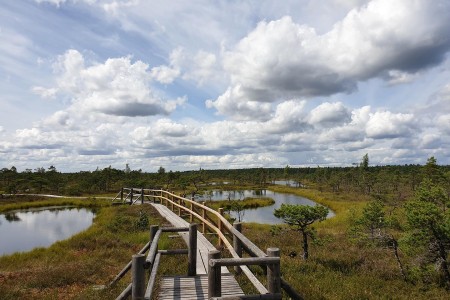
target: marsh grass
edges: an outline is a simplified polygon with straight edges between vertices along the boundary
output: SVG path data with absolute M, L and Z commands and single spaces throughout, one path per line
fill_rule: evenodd
M 18 210 L 34 208 L 46 207 L 55 206 L 68 206 L 90 208 L 98 208 L 103 207 L 110 206 L 111 201 L 106 199 L 99 199 L 95 197 L 88 198 L 84 199 L 70 198 L 50 198 L 28 197 L 27 196 L 21 197 L 18 196 L 5 198 L 0 199 L 0 213 L 2 212 Z
M 301 241 L 300 234 L 283 225 L 280 233 L 274 234 L 270 225 L 247 223 L 243 225 L 243 233 L 263 250 L 272 247 L 279 247 L 281 252 L 281 267 L 283 278 L 291 284 L 306 299 L 448 299 L 449 295 L 447 291 L 430 282 L 418 282 L 414 284 L 404 281 L 401 275 L 391 249 L 377 247 L 365 246 L 350 241 L 346 232 L 350 225 L 349 219 L 352 213 L 361 211 L 369 199 L 362 195 L 345 195 L 322 192 L 314 190 L 283 187 L 270 188 L 277 192 L 288 192 L 311 199 L 330 208 L 335 212 L 336 216 L 314 225 L 322 244 L 311 244 L 310 249 L 310 260 L 304 261 L 301 257 Z M 297 256 L 292 258 L 288 255 L 295 252 Z M 408 263 L 407 258 L 402 254 L 402 258 Z
M 205 202 L 206 205 L 216 210 L 219 208 L 223 208 L 226 210 L 232 209 L 233 205 L 233 203 L 239 203 L 241 207 L 241 209 L 251 209 L 273 205 L 275 202 L 272 198 L 266 197 L 257 198 L 253 197 L 248 197 L 242 200 L 229 200 L 209 201 Z
M 270 225 L 244 223 L 243 234 L 265 251 L 268 247 L 279 247 L 281 252 L 281 269 L 283 277 L 306 299 L 448 299 L 448 291 L 429 282 L 418 282 L 414 284 L 403 281 L 393 256 L 389 249 L 365 246 L 350 242 L 347 233 L 351 211 L 360 211 L 368 200 L 362 195 L 345 195 L 318 192 L 314 190 L 282 187 L 274 187 L 273 191 L 294 193 L 330 207 L 337 215 L 316 225 L 318 235 L 323 241 L 322 245 L 314 244 L 310 245 L 310 258 L 307 262 L 301 259 L 301 243 L 299 233 L 291 231 L 285 226 L 280 234 L 273 234 Z M 162 225 L 167 223 L 148 205 L 140 206 L 112 206 L 100 200 L 86 200 L 74 199 L 69 205 L 100 207 L 93 224 L 90 228 L 67 240 L 58 242 L 48 248 L 40 248 L 27 252 L 0 257 L 0 281 L 1 299 L 115 299 L 130 281 L 130 275 L 125 276 L 115 287 L 97 290 L 95 286 L 108 284 L 130 259 L 132 254 L 136 254 L 148 240 L 148 232 L 137 230 L 134 225 L 142 210 L 148 214 L 150 224 Z M 159 275 L 164 274 L 187 274 L 187 259 L 185 255 L 162 257 Z M 0 211 L 21 208 L 58 205 L 67 200 L 54 199 L 42 201 L 34 201 L 27 203 L 0 203 Z M 165 233 L 159 243 L 159 249 L 174 249 L 187 248 L 181 238 L 171 238 Z M 236 277 L 246 293 L 256 292 L 243 274 Z M 252 268 L 264 284 L 266 276 L 259 268 Z M 213 244 L 217 243 L 215 236 L 209 236 Z M 288 255 L 293 252 L 299 253 L 295 258 Z M 223 256 L 226 257 L 230 254 L 223 250 Z
M 149 236 L 148 230 L 139 230 L 135 225 L 143 211 L 147 215 L 150 223 L 159 225 L 165 223 L 159 215 L 150 205 L 136 206 L 111 206 L 107 201 L 95 199 L 86 200 L 82 199 L 47 199 L 39 201 L 24 202 L 20 201 L 0 204 L 0 211 L 23 209 L 33 207 L 56 206 L 67 205 L 83 207 L 94 207 L 99 208 L 93 224 L 90 228 L 66 240 L 57 242 L 48 248 L 38 248 L 28 252 L 0 256 L 0 275 L 1 299 L 114 299 L 130 281 L 129 275 L 122 279 L 116 287 L 95 290 L 95 286 L 108 284 L 130 259 L 132 255 L 138 252 L 148 240 Z M 161 249 L 171 246 L 172 242 L 176 245 L 179 241 L 163 237 L 159 245 Z

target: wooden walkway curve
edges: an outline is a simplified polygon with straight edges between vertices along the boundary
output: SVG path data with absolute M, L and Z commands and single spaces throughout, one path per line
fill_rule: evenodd
M 208 299 L 208 279 L 207 272 L 208 252 L 217 249 L 199 232 L 197 232 L 197 267 L 196 265 L 197 276 L 163 276 L 160 285 L 160 291 L 158 299 Z M 236 296 L 245 295 L 233 276 L 226 267 L 221 267 L 222 279 L 222 296 Z M 151 203 L 152 206 L 169 222 L 175 227 L 185 227 L 190 226 L 188 222 L 184 220 L 173 212 L 167 207 L 161 204 Z M 181 237 L 185 240 L 187 245 L 189 238 L 187 232 L 180 232 Z
M 133 274 L 132 281 L 116 300 L 123 300 L 130 295 L 135 299 L 151 299 L 161 254 L 188 254 L 188 276 L 163 276 L 158 299 L 214 299 L 282 299 L 283 290 L 292 300 L 303 299 L 281 276 L 280 265 L 280 248 L 269 248 L 264 252 L 241 233 L 241 223 L 231 224 L 224 216 L 221 208 L 216 211 L 205 205 L 163 189 L 123 188 L 112 201 L 115 204 L 150 204 L 174 227 L 163 227 L 159 229 L 157 225 L 150 226 L 150 240 L 137 255 L 133 255 L 132 259 L 115 278 L 110 285 L 114 284 L 131 269 Z M 164 250 L 158 250 L 157 242 L 162 232 L 178 232 L 186 242 L 188 249 Z M 182 214 L 189 217 L 190 222 L 199 221 L 203 233 L 207 230 L 216 235 L 220 246 L 226 248 L 232 258 L 220 258 L 221 254 L 197 229 L 197 224 L 189 223 L 181 218 Z M 258 293 L 251 295 L 245 295 L 233 276 L 228 270 L 231 266 L 238 272 L 242 272 L 253 286 Z M 261 267 L 267 275 L 266 285 L 263 285 L 250 268 L 251 265 Z M 145 268 L 150 268 L 150 278 L 145 291 Z M 147 259 L 143 254 L 148 251 Z M 244 251 L 248 256 L 243 255 Z

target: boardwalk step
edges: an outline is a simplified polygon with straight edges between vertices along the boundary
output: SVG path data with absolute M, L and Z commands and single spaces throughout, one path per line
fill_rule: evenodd
M 161 278 L 160 291 L 158 299 L 207 299 L 208 287 L 208 275 L 198 275 L 193 277 L 185 276 L 165 276 Z M 230 274 L 224 274 L 222 277 L 222 296 L 234 296 L 243 295 L 243 292 L 234 277 Z

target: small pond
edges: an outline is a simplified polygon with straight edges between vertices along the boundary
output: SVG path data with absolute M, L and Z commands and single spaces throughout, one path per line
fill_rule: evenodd
M 214 201 L 221 200 L 241 200 L 247 197 L 268 197 L 275 200 L 275 204 L 271 206 L 257 208 L 255 209 L 246 209 L 243 214 L 242 222 L 251 222 L 269 224 L 278 224 L 282 223 L 282 220 L 275 217 L 274 214 L 274 210 L 280 208 L 282 204 L 297 204 L 315 206 L 317 203 L 309 199 L 291 194 L 279 193 L 268 190 L 253 190 L 231 191 L 223 191 L 215 190 L 200 197 L 197 197 L 197 201 L 205 201 L 210 200 Z M 336 214 L 330 210 L 328 218 L 332 217 Z M 237 215 L 231 214 L 234 218 Z
M 44 208 L 7 212 L 9 213 L 0 214 L 0 255 L 10 254 L 17 252 L 28 251 L 37 247 L 45 247 L 49 246 L 57 241 L 66 239 L 77 233 L 86 229 L 92 224 L 95 214 L 93 210 L 81 208 L 59 207 L 48 207 Z

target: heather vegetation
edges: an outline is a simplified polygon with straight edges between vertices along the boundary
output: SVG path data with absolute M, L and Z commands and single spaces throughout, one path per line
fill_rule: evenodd
M 226 190 L 267 188 L 275 191 L 296 194 L 315 201 L 334 211 L 335 217 L 324 219 L 325 210 L 317 212 L 317 216 L 302 208 L 285 208 L 275 213 L 285 225 L 244 224 L 243 232 L 262 249 L 274 246 L 280 247 L 283 277 L 307 299 L 361 299 L 384 298 L 409 299 L 441 299 L 448 297 L 450 282 L 449 268 L 450 234 L 450 166 L 440 166 L 433 156 L 423 165 L 385 166 L 370 166 L 367 154 L 357 166 L 342 168 L 296 168 L 288 166 L 276 169 L 263 168 L 234 170 L 202 170 L 183 172 L 167 172 L 162 166 L 156 173 L 108 168 L 91 172 L 61 173 L 53 167 L 19 172 L 13 167 L 0 170 L 0 211 L 26 207 L 59 204 L 101 207 L 92 228 L 66 241 L 58 242 L 52 247 L 0 258 L 0 285 L 10 299 L 21 297 L 20 287 L 39 298 L 66 295 L 76 299 L 78 294 L 88 298 L 108 299 L 119 290 L 93 291 L 92 286 L 106 283 L 145 242 L 146 237 L 145 226 L 163 222 L 149 206 L 143 211 L 136 207 L 111 207 L 109 202 L 101 199 L 101 195 L 114 195 L 122 187 L 166 188 L 185 195 L 205 194 L 212 189 Z M 268 205 L 267 199 L 249 199 L 234 201 L 224 201 L 221 206 L 229 210 L 242 210 L 243 205 Z M 45 199 L 28 195 L 37 193 L 85 196 L 85 199 Z M 300 227 L 295 228 L 293 218 L 315 216 L 302 232 Z M 275 179 L 290 182 L 290 186 L 271 184 Z M 53 273 L 50 277 L 41 276 L 44 271 Z M 171 265 L 179 266 L 173 263 L 163 268 L 172 272 Z M 73 274 L 64 271 L 65 267 L 73 270 Z M 212 202 L 215 209 L 219 203 Z M 166 241 L 167 245 L 177 241 Z

